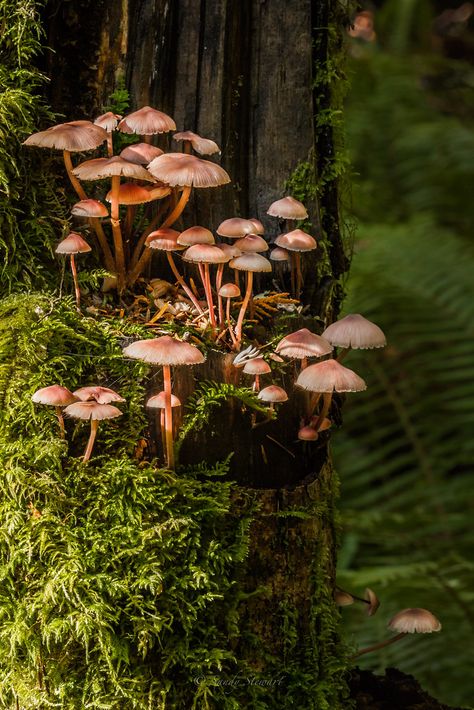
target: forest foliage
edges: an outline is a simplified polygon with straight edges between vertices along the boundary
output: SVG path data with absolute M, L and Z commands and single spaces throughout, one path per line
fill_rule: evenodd
M 376 590 L 383 604 L 375 617 L 367 620 L 352 607 L 342 610 L 347 639 L 360 648 L 387 636 L 386 622 L 400 607 L 419 606 L 431 609 L 443 622 L 443 631 L 432 638 L 411 639 L 360 659 L 359 665 L 381 671 L 391 665 L 415 675 L 435 696 L 450 704 L 471 704 L 474 693 L 472 670 L 473 590 L 472 480 L 474 403 L 474 284 L 474 249 L 472 243 L 473 202 L 470 195 L 473 178 L 472 156 L 474 147 L 472 87 L 474 71 L 469 63 L 423 52 L 406 42 L 397 45 L 398 52 L 387 50 L 387 34 L 372 45 L 362 44 L 351 65 L 352 85 L 346 118 L 354 175 L 352 216 L 359 220 L 345 312 L 361 312 L 379 324 L 387 334 L 389 345 L 385 350 L 362 356 L 354 353 L 346 361 L 366 378 L 369 390 L 344 405 L 344 426 L 333 438 L 336 461 L 342 480 L 342 502 L 345 532 L 339 558 L 339 584 L 360 593 L 366 585 Z

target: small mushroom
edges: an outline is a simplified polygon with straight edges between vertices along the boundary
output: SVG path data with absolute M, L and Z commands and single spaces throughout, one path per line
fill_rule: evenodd
M 265 257 L 256 253 L 248 252 L 229 261 L 229 266 L 234 269 L 241 270 L 247 272 L 247 286 L 246 291 L 239 314 L 235 330 L 236 343 L 235 347 L 238 348 L 242 339 L 242 330 L 245 313 L 251 297 L 252 293 L 253 277 L 253 273 L 258 272 L 271 272 L 271 263 Z
M 267 362 L 262 358 L 255 358 L 248 361 L 243 368 L 243 372 L 247 374 L 255 375 L 255 378 L 253 386 L 253 391 L 258 392 L 260 388 L 260 375 L 271 373 L 271 369 Z
M 340 362 L 349 349 L 372 349 L 386 347 L 386 338 L 384 333 L 378 326 L 359 314 L 350 314 L 333 323 L 326 328 L 322 335 L 335 347 L 340 347 L 344 349 L 337 357 Z
M 313 237 L 300 229 L 296 229 L 288 233 L 278 236 L 275 240 L 275 244 L 279 247 L 283 248 L 290 252 L 292 257 L 292 288 L 296 298 L 299 298 L 303 281 L 301 267 L 301 253 L 311 251 L 317 248 L 317 242 Z M 296 283 L 295 285 L 294 272 L 296 273 Z
M 212 140 L 205 138 L 203 138 L 197 134 L 191 131 L 184 131 L 182 132 L 174 133 L 173 140 L 178 141 L 184 141 L 184 153 L 190 153 L 191 146 L 197 153 L 203 155 L 210 155 L 221 152 L 219 146 Z
M 176 125 L 173 119 L 166 114 L 149 106 L 145 106 L 124 117 L 117 126 L 118 130 L 126 134 L 134 133 L 140 135 L 145 136 L 145 141 L 149 142 L 151 136 L 176 130 Z
M 108 135 L 107 144 L 107 148 L 109 157 L 113 156 L 114 152 L 113 147 L 113 132 L 116 128 L 122 116 L 109 111 L 97 117 L 94 121 L 94 124 L 99 126 L 106 130 Z
M 307 358 L 319 358 L 331 353 L 333 349 L 332 345 L 323 337 L 313 333 L 306 328 L 303 328 L 299 330 L 289 334 L 282 339 L 276 346 L 276 352 L 285 357 L 295 358 L 301 360 L 301 370 L 305 369 L 307 365 Z
M 183 260 L 198 264 L 201 278 L 203 285 L 209 312 L 210 321 L 213 329 L 217 329 L 217 323 L 214 308 L 209 268 L 211 264 L 222 265 L 230 260 L 218 246 L 210 244 L 195 244 L 187 249 L 183 256 Z
M 92 219 L 96 219 L 109 216 L 109 214 L 105 205 L 99 201 L 94 199 L 86 199 L 78 202 L 73 205 L 71 212 L 74 216 Z
M 33 402 L 55 407 L 56 415 L 60 426 L 61 438 L 65 439 L 65 433 L 64 420 L 62 412 L 63 408 L 77 401 L 76 396 L 65 387 L 58 385 L 53 385 L 37 390 L 32 396 L 32 400 Z
M 233 334 L 232 328 L 230 322 L 230 313 L 231 299 L 240 297 L 241 293 L 240 288 L 235 284 L 231 283 L 227 283 L 222 286 L 219 290 L 218 297 L 227 299 L 226 308 L 226 319 L 229 330 L 232 338 Z
M 101 404 L 109 404 L 112 402 L 125 402 L 126 400 L 113 390 L 109 388 L 100 386 L 87 386 L 75 390 L 73 394 L 75 398 L 81 401 L 87 401 L 94 400 Z
M 287 196 L 272 203 L 267 211 L 268 215 L 282 219 L 289 220 L 302 220 L 308 217 L 307 211 L 303 204 L 291 196 Z
M 76 303 L 76 307 L 79 313 L 80 311 L 80 301 L 81 295 L 78 281 L 76 264 L 75 261 L 75 255 L 78 253 L 86 253 L 91 251 L 90 245 L 78 233 L 72 232 L 56 246 L 56 253 L 69 255 L 75 291 Z
M 351 598 L 353 602 L 357 601 L 366 605 L 367 615 L 372 617 L 377 611 L 380 606 L 380 602 L 376 594 L 370 588 L 366 588 L 364 598 L 360 597 L 354 594 L 349 593 L 343 590 L 336 586 L 336 592 L 340 594 Z
M 83 462 L 87 462 L 90 458 L 98 429 L 99 421 L 106 419 L 115 418 L 122 415 L 121 410 L 114 406 L 109 404 L 101 404 L 95 400 L 90 401 L 82 401 L 73 403 L 65 408 L 65 414 L 73 418 L 85 420 L 90 420 L 91 424 L 91 429 L 89 439 L 83 457 Z
M 166 393 L 163 391 L 149 398 L 146 403 L 145 406 L 152 409 L 160 409 L 160 425 L 162 440 L 163 451 L 166 451 L 166 433 L 165 420 L 166 398 Z M 171 407 L 174 408 L 181 406 L 181 402 L 178 397 L 173 394 L 171 396 Z
M 288 400 L 288 395 L 284 389 L 276 385 L 269 385 L 261 390 L 258 395 L 258 399 L 268 403 L 271 410 L 273 410 L 276 403 L 282 403 Z M 245 373 L 245 367 L 244 370 Z
M 403 638 L 408 634 L 419 633 L 430 633 L 440 631 L 442 627 L 440 622 L 430 611 L 420 608 L 408 608 L 399 612 L 389 621 L 388 626 L 390 630 L 398 632 L 394 637 L 365 648 L 359 651 L 352 656 L 352 660 L 371 652 L 390 645 Z

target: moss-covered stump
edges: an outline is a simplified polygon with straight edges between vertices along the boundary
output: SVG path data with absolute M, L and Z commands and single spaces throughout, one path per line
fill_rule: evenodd
M 122 344 L 131 337 L 143 335 L 143 329 L 123 321 L 98 320 L 77 314 L 71 299 L 29 295 L 12 297 L 0 303 L 0 457 L 3 479 L 0 496 L 0 702 L 4 708 L 109 708 L 114 710 L 204 708 L 215 709 L 304 707 L 332 710 L 346 707 L 343 656 L 337 637 L 338 614 L 332 602 L 335 480 L 328 465 L 310 485 L 284 490 L 257 490 L 240 487 L 228 479 L 228 463 L 187 465 L 175 474 L 159 468 L 155 461 L 144 461 L 137 443 L 146 435 L 148 423 L 143 407 L 149 372 L 148 366 L 122 358 Z M 127 398 L 123 416 L 101 426 L 92 460 L 86 465 L 79 460 L 88 435 L 87 425 L 66 420 L 67 440 L 60 439 L 53 410 L 30 402 L 35 389 L 57 382 L 75 390 L 82 383 L 112 386 Z

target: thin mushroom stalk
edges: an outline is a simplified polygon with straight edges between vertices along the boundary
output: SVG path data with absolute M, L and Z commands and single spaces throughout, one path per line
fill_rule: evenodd
M 120 225 L 119 212 L 119 201 L 120 179 L 120 175 L 114 175 L 111 179 L 112 186 L 111 203 L 111 222 L 114 244 L 115 254 L 115 258 L 117 269 L 117 284 L 119 292 L 123 290 L 125 275 L 125 259 L 123 245 L 123 239 Z
M 320 427 L 321 426 L 329 411 L 332 399 L 332 393 L 323 393 L 323 404 L 322 408 L 314 425 L 314 429 L 318 432 Z
M 171 387 L 171 371 L 169 365 L 163 365 L 164 393 L 165 391 L 165 430 L 166 452 L 166 458 L 168 467 L 173 471 L 175 466 L 174 453 L 173 431 L 172 416 Z
M 187 295 L 200 315 L 203 311 L 200 305 L 192 291 L 187 285 L 177 268 L 173 257 L 171 252 L 166 252 L 167 258 L 171 269 L 176 279 Z
M 380 649 L 392 644 L 406 636 L 408 633 L 402 632 L 393 637 L 378 643 L 365 648 L 357 652 L 357 653 L 350 657 L 350 660 L 353 660 L 363 655 Z
M 62 439 L 65 439 L 65 428 L 64 419 L 61 407 L 57 406 L 56 408 L 55 406 L 55 412 L 59 423 L 60 431 L 60 435 Z
M 247 274 L 247 286 L 245 296 L 241 306 L 235 330 L 236 342 L 237 340 L 236 347 L 240 346 L 240 343 L 242 339 L 242 328 L 246 310 L 250 300 L 252 294 L 253 278 L 253 272 L 249 271 Z
M 90 459 L 92 452 L 98 429 L 98 424 L 99 424 L 98 420 L 91 419 L 91 429 L 89 438 L 83 457 L 83 462 L 87 462 Z
M 81 294 L 78 280 L 77 271 L 75 260 L 75 254 L 70 254 L 71 271 L 72 273 L 74 285 L 76 302 L 76 309 L 80 314 L 80 306 Z

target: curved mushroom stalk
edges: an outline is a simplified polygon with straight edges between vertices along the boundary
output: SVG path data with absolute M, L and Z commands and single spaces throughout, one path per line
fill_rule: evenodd
M 70 253 L 70 258 L 71 270 L 73 278 L 75 292 L 76 304 L 76 309 L 80 314 L 80 304 L 81 294 L 78 280 L 77 271 L 75 260 L 75 255 Z
M 56 406 L 55 408 L 55 412 L 59 423 L 60 431 L 60 435 L 62 439 L 65 439 L 65 431 L 64 418 L 62 412 L 62 410 L 60 406 Z
M 365 648 L 357 652 L 357 653 L 350 657 L 350 660 L 353 660 L 363 655 L 377 650 L 385 647 L 394 643 L 404 637 L 407 636 L 407 632 L 401 632 L 393 637 Z
M 90 459 L 92 452 L 98 429 L 98 424 L 99 424 L 98 420 L 91 419 L 91 429 L 90 434 L 86 448 L 83 457 L 83 462 L 87 462 Z
M 247 272 L 247 285 L 245 294 L 244 299 L 242 303 L 237 322 L 235 329 L 235 336 L 236 342 L 234 346 L 235 349 L 239 349 L 242 338 L 242 331 L 245 314 L 248 305 L 252 294 L 253 278 L 253 272 Z
M 120 176 L 115 174 L 111 179 L 112 186 L 111 205 L 111 222 L 115 254 L 115 259 L 117 270 L 117 286 L 119 293 L 123 290 L 125 278 L 125 258 L 123 244 L 123 240 L 120 223 L 119 214 L 119 204 Z

